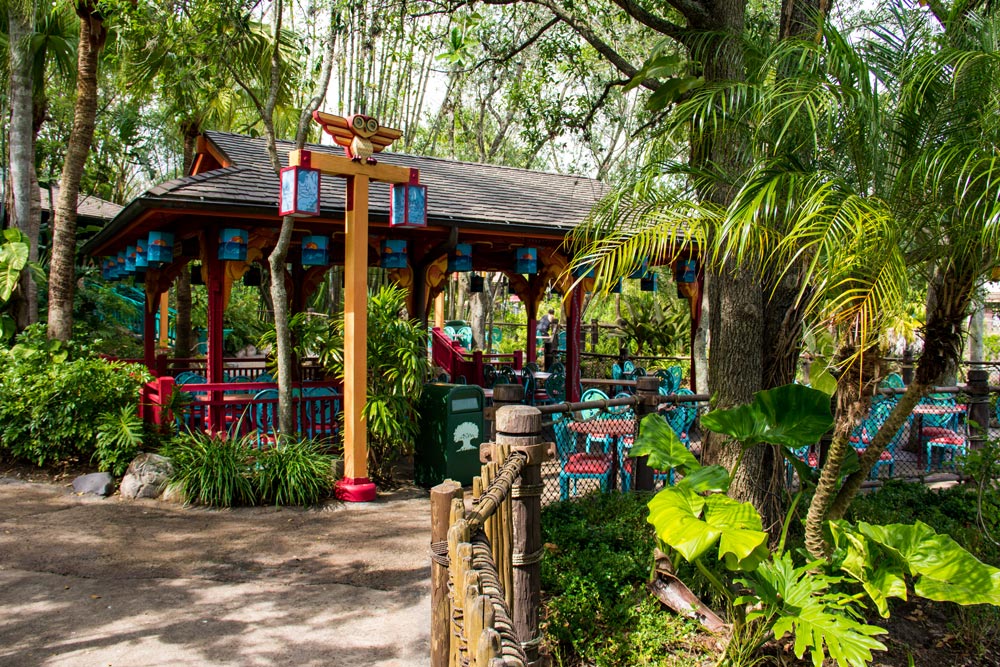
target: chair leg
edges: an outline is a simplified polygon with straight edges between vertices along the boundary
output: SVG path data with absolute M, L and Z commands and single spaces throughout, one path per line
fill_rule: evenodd
M 568 488 L 568 479 L 561 473 L 559 478 L 560 492 L 560 500 L 567 500 L 569 495 Z

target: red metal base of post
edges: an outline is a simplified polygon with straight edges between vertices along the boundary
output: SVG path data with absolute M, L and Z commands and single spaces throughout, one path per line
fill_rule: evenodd
M 339 500 L 346 502 L 370 502 L 376 500 L 376 486 L 367 478 L 347 478 L 345 477 L 336 483 L 334 489 L 335 497 Z

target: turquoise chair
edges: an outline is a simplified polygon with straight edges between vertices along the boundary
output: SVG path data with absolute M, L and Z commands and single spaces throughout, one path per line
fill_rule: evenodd
M 678 438 L 686 447 L 690 448 L 690 429 L 697 417 L 698 411 L 695 403 L 678 403 L 668 409 L 662 410 L 663 416 L 674 431 Z M 689 389 L 679 389 L 672 394 L 681 395 L 694 395 Z M 658 390 L 661 395 L 671 395 L 664 391 L 662 387 Z
M 930 472 L 933 453 L 935 449 L 942 450 L 940 466 L 944 464 L 946 454 L 950 461 L 950 465 L 954 468 L 956 456 L 964 454 L 968 449 L 966 412 L 960 410 L 954 397 L 947 394 L 932 394 L 921 399 L 920 404 L 933 407 L 942 407 L 953 411 L 942 415 L 923 414 L 919 437 L 921 446 L 925 448 L 926 462 L 925 472 Z
M 891 413 L 895 405 L 895 399 L 875 400 L 868 414 L 849 436 L 850 443 L 857 451 L 859 455 L 863 453 L 871 443 Z M 902 439 L 905 429 L 905 424 L 890 441 L 885 450 L 880 454 L 880 458 L 874 465 L 870 474 L 871 479 L 876 479 L 882 467 L 887 465 L 889 478 L 893 476 L 896 444 Z
M 306 437 L 311 439 L 330 442 L 335 441 L 339 432 L 338 418 L 341 411 L 340 406 L 339 394 L 330 387 L 309 387 L 302 390 L 304 400 L 301 402 L 303 418 L 301 428 Z M 333 398 L 333 400 L 307 400 L 311 399 L 321 398 L 326 399 Z
M 257 435 L 256 439 L 258 450 L 267 446 L 272 446 L 277 443 L 278 409 L 278 389 L 266 389 L 257 393 L 253 398 L 254 414 L 254 423 Z M 274 401 L 265 403 L 262 401 Z
M 560 370 L 554 370 L 545 381 L 545 394 L 544 401 L 550 403 L 559 403 L 565 401 L 566 391 L 566 380 L 565 373 Z
M 562 413 L 554 413 L 553 427 L 560 466 L 559 478 L 560 500 L 569 499 L 571 482 L 573 495 L 577 495 L 578 481 L 592 479 L 598 481 L 603 492 L 609 491 L 612 468 L 611 454 L 578 453 L 575 435 L 568 428 L 568 417 Z
M 595 433 L 587 435 L 585 448 L 587 452 L 592 452 L 594 443 L 600 444 L 601 451 L 608 452 L 612 451 L 612 446 L 615 439 L 610 433 L 606 434 Z M 597 388 L 589 388 L 581 394 L 580 401 L 583 402 L 601 400 L 609 400 L 608 394 Z M 580 411 L 581 421 L 598 420 L 605 418 L 605 413 L 601 408 L 588 408 Z

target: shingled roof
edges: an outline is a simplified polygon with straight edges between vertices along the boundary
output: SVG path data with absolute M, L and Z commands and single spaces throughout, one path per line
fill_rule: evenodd
M 428 186 L 428 223 L 432 226 L 458 226 L 463 228 L 498 229 L 559 236 L 583 221 L 593 206 L 607 190 L 605 185 L 592 178 L 394 153 L 381 153 L 378 160 L 390 164 L 420 169 L 420 182 Z M 223 157 L 228 166 L 165 182 L 149 190 L 129 204 L 112 222 L 84 247 L 85 251 L 97 247 L 126 227 L 143 212 L 154 209 L 222 210 L 277 216 L 279 184 L 268 163 L 265 140 L 236 134 L 210 131 L 204 135 L 215 155 Z M 345 187 L 341 179 L 325 178 L 321 188 L 321 216 L 329 218 L 343 218 Z M 388 184 L 372 183 L 369 210 L 372 221 L 388 220 Z M 279 141 L 277 147 L 282 164 L 287 166 L 288 152 L 295 147 L 293 142 Z M 342 148 L 309 143 L 306 150 L 342 155 Z
M 110 221 L 124 208 L 120 205 L 91 195 L 80 194 L 78 198 L 77 214 L 79 218 L 89 218 L 99 221 Z M 50 211 L 50 194 L 48 188 L 40 186 L 41 211 L 47 215 Z M 58 198 L 59 186 L 53 184 L 51 198 L 53 204 Z

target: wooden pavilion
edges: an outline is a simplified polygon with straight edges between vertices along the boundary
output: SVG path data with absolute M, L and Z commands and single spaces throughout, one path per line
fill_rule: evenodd
M 373 181 L 370 188 L 367 266 L 380 266 L 386 241 L 406 241 L 407 268 L 392 269 L 391 277 L 408 290 L 410 315 L 427 322 L 437 296 L 447 284 L 449 255 L 461 244 L 471 246 L 472 270 L 503 273 L 528 312 L 526 359 L 536 360 L 535 321 L 538 304 L 550 284 L 568 297 L 566 378 L 579 378 L 579 350 L 582 289 L 572 290 L 573 280 L 566 270 L 570 260 L 564 242 L 567 233 L 583 220 L 607 189 L 598 180 L 582 177 L 392 153 L 380 153 L 379 162 L 419 170 L 420 183 L 428 187 L 426 228 L 390 228 L 389 186 Z M 155 232 L 170 232 L 174 244 L 170 262 L 144 272 L 146 303 L 144 361 L 153 372 L 164 376 L 167 365 L 156 360 L 157 335 L 153 316 L 179 272 L 192 260 L 200 260 L 202 277 L 208 288 L 208 344 L 205 365 L 207 403 L 206 424 L 213 432 L 224 430 L 230 416 L 223 398 L 227 367 L 223 357 L 223 316 L 233 281 L 240 279 L 255 261 L 263 262 L 276 241 L 281 219 L 278 214 L 279 183 L 269 165 L 264 140 L 229 133 L 207 132 L 198 140 L 197 153 L 189 175 L 154 187 L 127 205 L 107 226 L 85 244 L 83 251 L 95 257 L 114 255 Z M 324 178 L 320 188 L 320 215 L 297 219 L 289 259 L 288 280 L 292 312 L 299 312 L 330 266 L 344 264 L 346 195 L 342 180 Z M 248 250 L 245 261 L 218 260 L 222 230 L 246 229 Z M 304 267 L 301 262 L 303 238 L 317 235 L 330 238 L 328 265 Z M 524 247 L 537 249 L 537 273 L 516 273 L 515 253 Z M 306 150 L 314 154 L 342 155 L 337 146 L 308 145 Z M 292 142 L 277 143 L 282 163 L 288 165 Z M 567 400 L 577 399 L 578 383 L 567 382 Z

